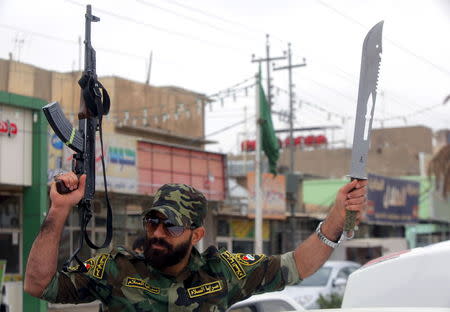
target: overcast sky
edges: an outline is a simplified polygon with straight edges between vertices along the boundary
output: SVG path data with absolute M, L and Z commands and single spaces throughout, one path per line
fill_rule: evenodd
M 251 55 L 265 56 L 265 33 L 270 34 L 271 56 L 281 56 L 288 42 L 292 43 L 293 63 L 302 63 L 306 57 L 307 67 L 294 69 L 296 127 L 321 126 L 337 126 L 341 129 L 325 133 L 331 139 L 351 143 L 357 95 L 362 43 L 368 30 L 380 20 L 384 20 L 382 63 L 376 107 L 374 127 L 424 125 L 436 130 L 450 127 L 450 104 L 441 105 L 450 90 L 450 0 L 326 0 L 278 1 L 261 0 L 239 1 L 197 0 L 193 1 L 171 0 L 103 1 L 59 0 L 0 0 L 0 58 L 7 58 L 10 51 L 14 59 L 50 70 L 67 71 L 80 68 L 78 36 L 84 36 L 84 20 L 85 4 L 92 3 L 93 13 L 102 19 L 92 26 L 92 40 L 97 53 L 97 71 L 99 76 L 114 75 L 140 82 L 145 81 L 150 51 L 154 51 L 150 83 L 157 86 L 174 85 L 210 95 L 237 85 L 236 92 L 221 93 L 207 109 L 206 135 L 240 122 L 245 118 L 244 108 L 247 107 L 247 122 L 207 138 L 219 141 L 211 150 L 236 153 L 246 130 L 250 139 L 254 133 L 254 89 L 250 87 L 258 65 L 251 63 Z M 274 109 L 279 111 L 288 110 L 287 71 L 277 71 L 272 74 L 274 89 Z M 278 129 L 288 127 L 287 123 L 274 115 L 275 124 Z M 278 61 L 277 66 L 286 65 L 286 61 Z

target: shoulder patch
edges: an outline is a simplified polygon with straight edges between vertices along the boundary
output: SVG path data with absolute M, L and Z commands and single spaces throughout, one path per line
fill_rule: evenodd
M 83 262 L 83 263 L 87 270 L 87 272 L 90 272 L 91 270 L 95 265 L 95 259 L 93 258 L 91 258 L 87 260 Z M 76 264 L 78 265 L 71 266 L 66 269 L 70 272 L 79 272 L 80 266 L 80 265 Z
M 235 257 L 239 263 L 243 265 L 248 266 L 254 265 L 262 261 L 266 256 L 263 254 L 248 254 L 238 253 L 234 255 L 236 256 Z
M 154 294 L 160 294 L 160 288 L 154 287 L 145 282 L 144 280 L 136 278 L 131 277 L 127 277 L 125 285 L 129 287 L 137 288 L 142 289 Z
M 100 254 L 96 259 L 92 274 L 95 277 L 99 279 L 102 279 L 106 267 L 107 259 L 108 261 L 110 255 L 108 254 Z
M 187 290 L 189 297 L 192 298 L 198 297 L 221 291 L 223 289 L 222 282 L 219 280 L 216 281 L 189 288 Z
M 220 253 L 220 257 L 226 262 L 232 270 L 235 275 L 239 280 L 245 277 L 247 275 L 246 274 L 242 267 L 237 260 L 233 254 L 232 255 L 229 251 L 225 251 Z

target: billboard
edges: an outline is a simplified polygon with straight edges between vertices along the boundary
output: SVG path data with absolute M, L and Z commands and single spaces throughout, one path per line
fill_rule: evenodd
M 136 141 L 134 137 L 118 134 L 103 133 L 103 145 L 105 165 L 108 187 L 108 191 L 133 194 L 137 193 L 137 162 Z M 67 147 L 56 135 L 49 127 L 48 134 L 48 183 L 52 182 L 54 174 L 61 170 L 70 171 L 72 167 L 72 160 L 74 151 Z M 96 189 L 100 191 L 104 189 L 103 171 L 101 161 L 101 148 L 99 136 L 97 134 L 96 139 L 96 154 L 95 158 L 96 180 Z
M 275 176 L 269 173 L 264 173 L 262 176 L 262 184 L 263 218 L 270 219 L 286 219 L 286 180 L 284 175 L 279 175 Z M 251 218 L 255 215 L 255 173 L 250 171 L 247 175 L 247 187 L 249 194 L 248 213 Z
M 418 208 L 420 189 L 420 183 L 408 180 L 391 178 L 372 174 L 369 174 L 368 197 L 368 206 L 366 212 L 366 222 L 398 224 L 412 223 L 417 222 L 418 216 Z

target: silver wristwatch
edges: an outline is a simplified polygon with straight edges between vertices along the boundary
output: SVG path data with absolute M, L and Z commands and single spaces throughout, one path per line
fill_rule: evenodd
M 342 240 L 342 235 L 340 238 L 338 241 L 339 242 L 334 242 L 329 239 L 322 233 L 321 228 L 322 225 L 324 221 L 321 221 L 318 225 L 315 231 L 321 241 L 328 246 L 334 249 L 334 248 L 338 247 Z

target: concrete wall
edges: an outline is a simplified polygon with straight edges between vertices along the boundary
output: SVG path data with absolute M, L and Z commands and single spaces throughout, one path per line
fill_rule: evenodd
M 99 77 L 100 81 L 108 91 L 111 99 L 111 110 L 108 118 L 113 125 L 108 129 L 114 132 L 114 125 L 122 125 L 135 126 L 166 131 L 168 135 L 172 134 L 196 138 L 204 136 L 204 104 L 207 100 L 205 96 L 185 89 L 174 87 L 159 87 L 151 86 L 118 77 Z M 0 60 L 0 91 L 5 91 L 22 95 L 36 97 L 50 102 L 55 101 L 59 102 L 69 120 L 75 123 L 79 109 L 80 97 L 80 88 L 77 83 L 81 76 L 80 72 L 61 73 L 49 71 L 30 65 L 7 60 Z M 145 137 L 151 139 L 160 139 L 148 133 Z M 148 117 L 145 118 L 145 109 Z
M 433 151 L 432 145 L 433 139 L 432 130 L 426 127 L 420 126 L 409 127 L 378 129 L 373 129 L 371 140 L 371 146 L 368 159 L 368 172 L 387 176 L 420 175 L 419 156 L 420 151 L 430 155 Z M 297 171 L 307 174 L 326 177 L 339 178 L 348 174 L 349 170 L 351 154 L 351 149 L 331 149 L 321 148 L 314 150 L 296 150 L 296 161 L 295 166 Z M 283 152 L 281 154 L 279 165 L 289 166 L 289 151 Z

